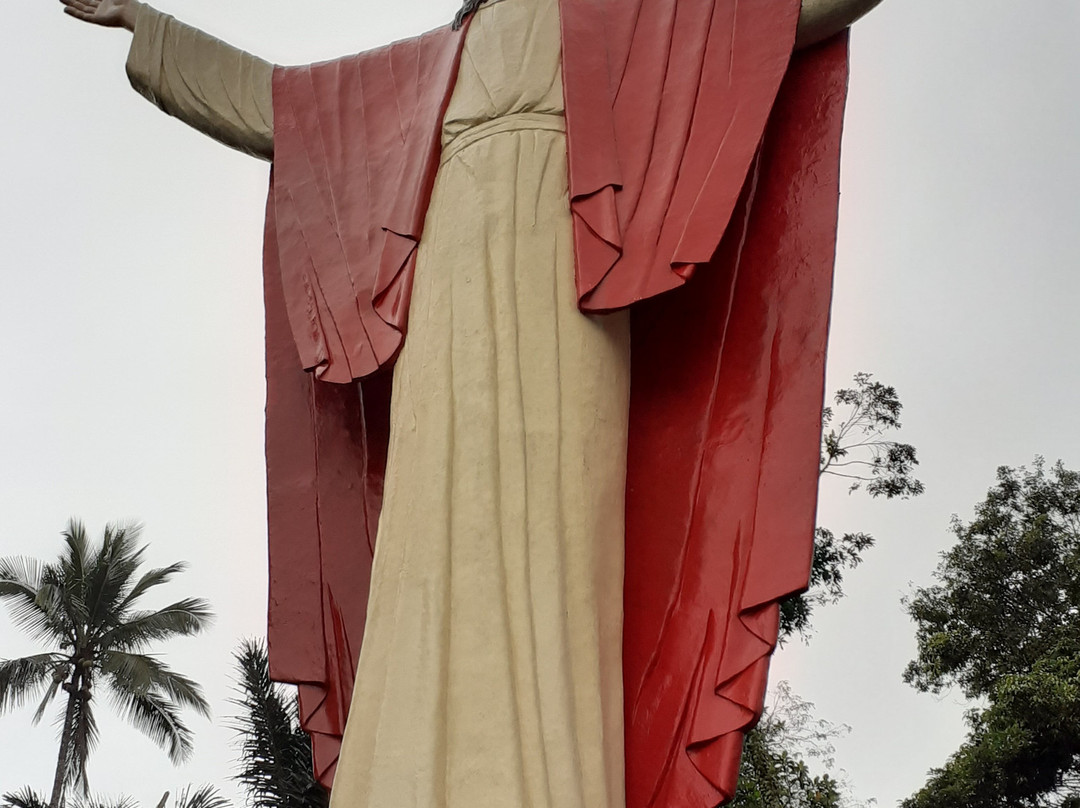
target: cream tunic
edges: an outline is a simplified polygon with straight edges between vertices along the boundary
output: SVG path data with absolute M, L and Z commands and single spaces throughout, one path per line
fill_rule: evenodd
M 457 84 L 444 121 L 442 158 L 419 249 L 407 338 L 394 370 L 389 461 L 366 627 L 350 714 L 332 796 L 332 808 L 620 808 L 624 804 L 621 666 L 621 635 L 625 448 L 629 390 L 628 321 L 625 314 L 591 317 L 577 311 L 574 283 L 556 0 L 503 0 L 481 7 L 468 31 Z M 149 11 L 139 20 L 129 68 L 135 85 L 165 108 L 228 143 L 265 156 L 272 151 L 268 66 Z

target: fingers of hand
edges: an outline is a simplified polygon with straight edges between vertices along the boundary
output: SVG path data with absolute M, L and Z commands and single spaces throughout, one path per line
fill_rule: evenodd
M 82 19 L 86 19 L 93 16 L 99 7 L 100 3 L 94 0 L 60 0 L 65 7 L 65 12 Z
M 64 13 L 84 21 L 93 21 L 93 15 L 75 9 L 71 7 L 64 7 Z

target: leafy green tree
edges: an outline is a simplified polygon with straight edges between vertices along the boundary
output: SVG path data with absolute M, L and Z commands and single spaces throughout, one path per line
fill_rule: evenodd
M 874 381 L 872 374 L 861 372 L 854 375 L 854 387 L 841 389 L 835 395 L 835 405 L 845 408 L 842 419 L 833 427 L 836 412 L 830 406 L 824 409 L 820 472 L 851 480 L 849 490 L 856 491 L 864 486 L 872 497 L 905 498 L 923 493 L 924 485 L 912 476 L 917 463 L 915 447 L 886 438 L 887 433 L 901 428 L 902 405 L 894 387 Z
M 1065 806 L 1080 808 L 1080 475 L 1058 463 L 1049 468 L 1037 457 L 1031 469 L 999 467 L 996 481 L 968 524 L 955 517 L 951 528 L 958 542 L 945 554 L 934 575 L 936 584 L 917 589 L 906 605 L 917 626 L 918 655 L 907 667 L 904 679 L 919 690 L 937 693 L 954 686 L 981 705 L 968 713 L 969 738 L 942 768 L 933 770 L 925 787 L 902 804 L 907 808 L 985 808 Z
M 50 650 L 32 656 L 0 661 L 0 714 L 36 698 L 39 702 L 33 717 L 36 724 L 62 691 L 66 695 L 60 719 L 60 747 L 49 808 L 62 806 L 68 786 L 78 786 L 88 796 L 87 761 L 99 738 L 94 708 L 102 686 L 121 715 L 166 751 L 175 764 L 187 759 L 192 751 L 192 734 L 183 721 L 180 710 L 188 707 L 207 717 L 210 709 L 200 687 L 145 651 L 171 637 L 195 635 L 207 627 L 212 616 L 204 600 L 185 598 L 159 610 L 139 609 L 144 595 L 171 580 L 186 567 L 182 562 L 140 573 L 147 547 L 139 545 L 140 528 L 133 525 L 108 525 L 100 542 L 91 542 L 82 523 L 72 519 L 63 533 L 64 547 L 58 560 L 47 563 L 22 557 L 0 558 L 0 599 L 6 602 L 17 625 Z
M 895 388 L 875 381 L 870 373 L 856 373 L 851 387 L 839 390 L 834 397 L 835 406 L 824 409 L 819 475 L 844 479 L 850 492 L 865 490 L 871 497 L 888 499 L 913 497 L 923 493 L 923 484 L 913 475 L 918 462 L 915 448 L 891 437 L 901 426 L 902 405 Z M 783 690 L 781 702 L 766 712 L 758 726 L 746 734 L 737 795 L 733 805 L 744 808 L 841 808 L 855 804 L 847 788 L 828 774 L 814 775 L 807 761 L 816 757 L 827 771 L 831 766 L 831 757 L 821 755 L 840 730 L 824 722 L 814 722 L 809 713 L 809 705 Z M 874 538 L 864 531 L 838 535 L 821 526 L 816 529 L 809 590 L 784 602 L 781 607 L 780 642 L 796 634 L 808 640 L 813 612 L 819 606 L 837 603 L 843 596 L 844 574 L 860 564 L 863 552 L 873 546 Z
M 300 726 L 298 701 L 295 690 L 270 681 L 267 650 L 262 642 L 247 639 L 235 654 L 236 665 L 239 676 L 239 697 L 233 701 L 243 712 L 234 719 L 241 746 L 240 771 L 236 778 L 244 785 L 254 808 L 327 808 L 329 794 L 314 778 L 310 739 Z
M 873 498 L 906 499 L 923 493 L 924 485 L 913 475 L 918 462 L 914 446 L 893 440 L 891 435 L 901 428 L 902 405 L 895 388 L 873 380 L 872 373 L 855 373 L 852 387 L 839 390 L 834 397 L 835 406 L 824 409 L 819 475 L 847 480 L 851 493 L 863 489 Z M 817 527 L 809 590 L 784 602 L 781 608 L 780 641 L 797 634 L 807 638 L 813 610 L 818 606 L 836 603 L 843 595 L 842 585 L 845 572 L 859 565 L 863 552 L 873 546 L 874 538 L 865 532 L 846 533 L 838 537 L 830 530 Z
M 740 777 L 736 796 L 730 805 L 734 808 L 856 808 L 867 805 L 852 799 L 845 784 L 827 772 L 833 768 L 833 740 L 847 732 L 849 728 L 813 718 L 811 704 L 795 696 L 786 682 L 780 682 L 774 689 L 774 703 L 766 712 L 755 731 L 747 736 L 740 765 Z M 807 760 L 815 760 L 827 773 L 813 774 Z

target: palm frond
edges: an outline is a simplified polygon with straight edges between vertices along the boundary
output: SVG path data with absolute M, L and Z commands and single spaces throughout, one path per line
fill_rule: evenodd
M 141 532 L 141 526 L 134 524 L 110 524 L 106 526 L 102 542 L 94 556 L 86 576 L 86 602 L 88 606 L 90 631 L 97 635 L 108 630 L 114 622 L 123 617 L 118 612 L 118 605 L 122 603 L 131 587 L 131 582 L 143 560 L 147 547 L 137 547 L 136 542 Z
M 165 696 L 155 691 L 143 694 L 122 691 L 112 688 L 111 695 L 116 706 L 133 726 L 148 737 L 156 744 L 163 749 L 174 764 L 182 763 L 189 758 L 193 751 L 192 734 L 183 722 L 176 706 Z
M 64 610 L 70 616 L 75 644 L 80 645 L 85 641 L 85 629 L 88 619 L 88 609 L 86 599 L 86 587 L 87 571 L 92 553 L 92 546 L 82 522 L 71 517 L 62 535 L 65 543 L 65 549 L 55 566 L 55 581 Z
M 47 565 L 43 573 L 42 587 L 39 591 L 39 602 L 49 611 L 56 635 L 65 637 L 67 647 L 78 648 L 85 646 L 87 618 L 84 582 L 80 579 L 73 579 L 62 563 Z
M 97 745 L 99 735 L 91 699 L 91 681 L 86 677 L 83 682 L 83 690 L 76 696 L 71 740 L 66 762 L 66 774 L 65 781 L 81 788 L 84 796 L 89 796 L 89 784 L 87 768 L 88 758 Z
M 0 805 L 4 808 L 48 808 L 49 802 L 30 787 L 26 786 L 18 791 L 4 793 L 0 798 Z
M 175 808 L 228 808 L 229 802 L 214 786 L 206 784 L 192 791 L 192 786 L 187 786 L 180 794 L 175 803 Z
M 63 683 L 65 670 L 57 669 L 54 673 L 54 677 L 44 692 L 32 718 L 32 724 L 37 725 L 41 720 L 49 705 L 52 703 Z
M 243 784 L 248 793 L 250 802 L 256 808 L 327 808 L 328 794 L 314 778 L 310 740 L 300 727 L 296 695 L 270 680 L 266 649 L 263 643 L 248 639 L 234 655 L 240 677 L 238 684 L 239 697 L 231 701 L 243 710 L 233 721 L 232 726 L 239 736 L 241 750 L 239 771 L 235 778 Z
M 105 797 L 98 795 L 77 795 L 72 799 L 71 808 L 139 808 L 138 803 L 134 798 L 129 795 L 120 795 L 113 797 Z
M 58 603 L 55 591 L 50 586 L 52 567 L 35 560 L 22 557 L 0 558 L 0 600 L 7 601 L 9 610 L 16 625 L 25 630 L 37 640 L 59 643 L 67 636 L 56 608 Z
M 62 562 L 73 577 L 80 580 L 84 578 L 90 554 L 90 542 L 83 522 L 73 517 L 69 519 L 68 523 L 62 534 L 65 544 L 66 551 L 62 557 Z
M 131 615 L 124 623 L 115 626 L 101 637 L 100 645 L 129 651 L 141 650 L 154 642 L 180 636 L 189 636 L 197 634 L 208 628 L 213 620 L 213 615 L 207 602 L 203 599 L 189 598 L 177 602 L 156 611 L 139 612 Z
M 190 707 L 206 717 L 210 718 L 210 706 L 198 684 L 189 678 L 172 671 L 168 666 L 151 656 L 114 651 L 104 651 L 100 657 L 100 670 L 109 677 L 110 686 L 114 689 L 138 693 L 158 692 L 166 695 L 172 701 L 181 706 Z
M 120 605 L 120 611 L 124 612 L 149 590 L 157 586 L 168 583 L 174 576 L 186 570 L 188 566 L 185 562 L 177 562 L 163 568 L 155 568 L 144 574 L 131 588 Z
M 41 574 L 44 565 L 39 560 L 20 556 L 0 558 L 0 598 L 9 596 L 4 588 L 7 583 L 16 585 L 15 591 L 25 590 L 35 594 L 41 583 Z
M 11 708 L 19 706 L 38 695 L 51 682 L 57 666 L 65 663 L 66 659 L 59 654 L 48 653 L 8 660 L 0 660 L 0 714 Z

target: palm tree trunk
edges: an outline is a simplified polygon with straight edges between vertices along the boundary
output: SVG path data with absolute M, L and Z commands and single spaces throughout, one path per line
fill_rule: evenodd
M 61 808 L 65 784 L 65 776 L 67 772 L 67 761 L 73 730 L 77 701 L 80 696 L 80 670 L 76 667 L 68 687 L 68 700 L 60 743 L 60 747 L 49 808 Z

